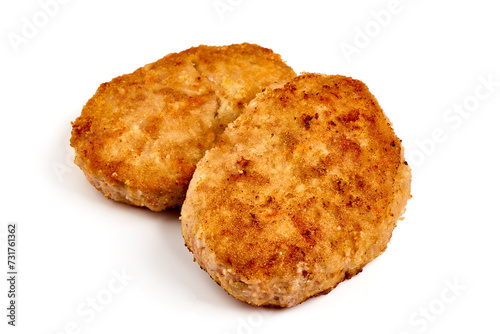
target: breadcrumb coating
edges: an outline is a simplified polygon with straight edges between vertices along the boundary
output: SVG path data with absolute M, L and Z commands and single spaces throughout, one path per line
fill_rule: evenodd
M 196 165 L 207 149 L 212 148 L 229 122 L 234 121 L 246 104 L 267 86 L 279 81 L 292 79 L 295 75 L 294 71 L 282 61 L 281 57 L 271 50 L 252 44 L 245 43 L 219 47 L 202 45 L 177 53 L 172 53 L 157 61 L 101 85 L 84 107 L 80 116 L 72 124 L 71 146 L 75 148 L 75 162 L 83 171 L 90 183 L 107 196 L 117 201 L 158 211 L 181 205 Z
M 187 246 L 200 266 L 233 297 L 250 304 L 286 307 L 292 307 L 313 296 L 329 292 L 339 283 L 361 271 L 364 266 L 384 251 L 410 197 L 411 170 L 405 160 L 402 146 L 376 99 L 362 82 L 348 77 L 306 73 L 277 88 L 267 89 L 251 102 L 234 123 L 230 124 L 216 147 L 208 151 L 199 163 L 192 179 L 181 214 L 183 235 Z

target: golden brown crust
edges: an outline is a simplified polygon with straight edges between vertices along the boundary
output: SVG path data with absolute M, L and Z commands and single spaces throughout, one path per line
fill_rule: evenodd
M 139 206 L 145 206 L 155 211 L 180 205 L 184 199 L 188 184 L 197 163 L 207 149 L 211 148 L 228 123 L 237 117 L 246 103 L 265 87 L 274 82 L 293 78 L 296 74 L 272 50 L 245 43 L 221 47 L 201 46 L 169 55 L 132 73 L 121 76 L 101 85 L 95 94 L 84 107 L 81 115 L 73 124 L 71 143 L 76 153 L 75 163 L 82 169 L 90 182 L 107 196 L 121 202 Z
M 209 150 L 199 164 L 191 182 L 182 211 L 182 230 L 187 246 L 194 254 L 195 260 L 225 289 L 236 298 L 254 305 L 293 306 L 312 296 L 327 292 L 343 280 L 359 272 L 363 266 L 383 252 L 410 196 L 411 169 L 405 162 L 401 142 L 395 135 L 387 118 L 373 96 L 362 82 L 345 77 L 314 74 L 303 74 L 280 88 L 267 90 L 252 101 L 238 119 L 228 127 L 216 148 Z

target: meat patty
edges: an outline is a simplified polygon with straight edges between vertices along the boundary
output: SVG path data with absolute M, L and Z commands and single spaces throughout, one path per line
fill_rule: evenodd
M 71 144 L 75 149 L 75 162 L 83 171 L 90 183 L 108 197 L 118 201 L 159 211 L 182 204 L 189 183 L 197 163 L 208 149 L 212 147 L 227 125 L 238 117 L 246 104 L 267 86 L 278 81 L 289 80 L 295 76 L 294 71 L 282 61 L 281 57 L 271 50 L 255 45 L 245 43 L 221 47 L 201 46 L 171 54 L 132 73 L 121 76 L 101 85 L 95 94 L 84 107 L 80 116 L 73 123 Z
M 411 170 L 405 161 L 402 146 L 376 99 L 362 82 L 346 77 L 315 74 L 303 74 L 281 87 L 266 90 L 255 98 L 234 123 L 230 124 L 216 147 L 208 151 L 198 164 L 181 211 L 182 231 L 187 246 L 200 266 L 232 296 L 249 304 L 290 307 L 298 304 L 310 297 L 329 292 L 340 282 L 360 272 L 364 266 L 384 251 L 410 197 Z

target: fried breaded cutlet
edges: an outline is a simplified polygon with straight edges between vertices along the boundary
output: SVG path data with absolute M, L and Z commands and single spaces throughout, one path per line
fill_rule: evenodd
M 108 197 L 118 201 L 137 206 L 143 206 L 155 211 L 181 205 L 197 162 L 201 159 L 207 149 L 212 147 L 227 125 L 238 116 L 246 104 L 267 86 L 276 82 L 293 78 L 296 73 L 283 62 L 280 56 L 271 50 L 252 44 L 245 43 L 220 47 L 202 45 L 177 53 L 170 54 L 159 60 L 101 85 L 84 107 L 80 116 L 73 123 L 71 142 L 76 154 L 75 162 L 83 171 L 89 182 Z
M 232 296 L 248 304 L 291 307 L 313 296 L 329 292 L 339 283 L 361 271 L 364 266 L 384 251 L 410 197 L 411 171 L 405 160 L 401 143 L 376 99 L 363 83 L 348 77 L 313 74 L 303 74 L 281 87 L 266 90 L 255 98 L 235 122 L 229 125 L 217 146 L 206 153 L 197 166 L 181 211 L 182 231 L 187 246 L 200 266 Z

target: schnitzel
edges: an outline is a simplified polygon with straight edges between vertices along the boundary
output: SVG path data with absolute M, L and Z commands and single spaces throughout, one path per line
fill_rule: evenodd
M 295 77 L 294 71 L 282 61 L 281 57 L 271 50 L 252 44 L 245 43 L 219 47 L 202 45 L 177 53 L 172 53 L 157 61 L 101 85 L 95 94 L 83 108 L 81 115 L 72 124 L 71 146 L 75 148 L 75 162 L 82 170 L 90 183 L 108 197 L 117 201 L 158 211 L 181 205 L 196 165 L 207 149 L 212 148 L 228 124 L 236 119 L 246 105 L 250 101 L 268 85 Z
M 362 82 L 348 77 L 305 73 L 285 84 L 267 89 L 250 102 L 236 121 L 230 124 L 215 147 L 209 150 L 199 163 L 192 179 L 181 211 L 182 231 L 187 246 L 200 266 L 233 297 L 250 304 L 284 307 L 292 307 L 313 296 L 327 293 L 344 280 L 360 272 L 365 265 L 384 252 L 410 195 L 411 170 L 405 160 L 402 145 L 376 99 Z

